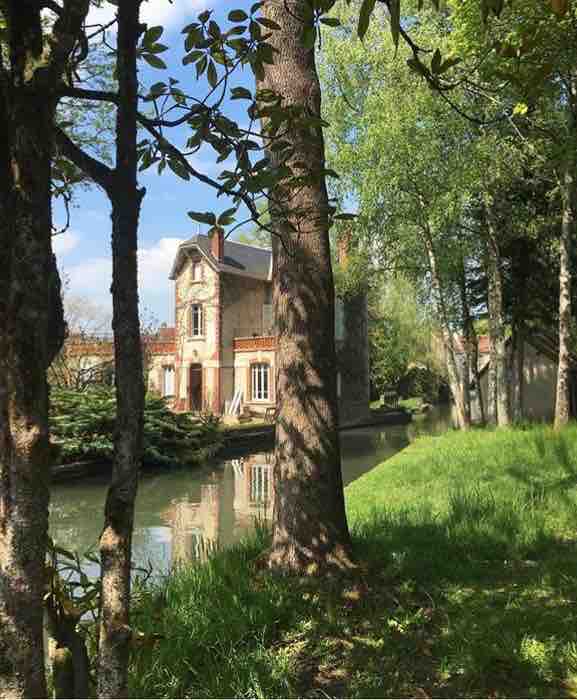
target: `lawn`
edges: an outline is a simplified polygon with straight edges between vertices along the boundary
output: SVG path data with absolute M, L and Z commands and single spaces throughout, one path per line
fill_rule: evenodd
M 356 576 L 344 581 L 297 581 L 274 577 L 259 570 L 254 564 L 266 541 L 265 532 L 249 543 L 220 554 L 207 565 L 182 569 L 161 589 L 143 592 L 135 620 L 142 632 L 161 636 L 153 646 L 143 643 L 133 658 L 132 693 L 144 697 L 299 697 L 574 697 L 577 692 L 577 427 L 571 427 L 558 434 L 543 426 L 524 430 L 451 432 L 436 438 L 423 438 L 347 487 L 347 504 L 359 566 Z

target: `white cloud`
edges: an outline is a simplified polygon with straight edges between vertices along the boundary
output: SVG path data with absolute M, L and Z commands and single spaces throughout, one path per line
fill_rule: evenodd
M 53 252 L 60 258 L 65 256 L 77 247 L 80 239 L 79 235 L 72 231 L 68 230 L 60 234 L 55 235 L 52 240 Z
M 139 251 L 139 290 L 141 309 L 148 309 L 161 320 L 165 319 L 171 303 L 171 283 L 168 278 L 178 247 L 184 239 L 173 237 L 165 237 L 150 245 L 141 247 Z M 71 295 L 85 297 L 97 304 L 110 310 L 111 300 L 109 291 L 112 272 L 112 262 L 110 256 L 90 258 L 78 264 L 67 266 L 63 271 L 68 281 L 68 288 Z
M 141 21 L 152 26 L 160 25 L 169 28 L 186 24 L 194 14 L 215 4 L 213 0 L 174 0 L 170 2 L 166 0 L 146 0 L 141 7 Z M 106 24 L 114 18 L 116 10 L 115 6 L 105 1 L 100 8 L 92 7 L 88 17 L 87 24 Z

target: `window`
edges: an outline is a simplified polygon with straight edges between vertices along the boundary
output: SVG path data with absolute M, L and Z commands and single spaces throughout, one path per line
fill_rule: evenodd
M 197 261 L 192 263 L 192 281 L 194 282 L 198 282 L 202 280 L 202 268 L 201 263 Z
M 201 304 L 193 304 L 191 308 L 190 325 L 190 336 L 196 337 L 204 335 L 203 318 L 203 308 Z
M 256 363 L 251 366 L 251 385 L 252 401 L 268 401 L 270 396 L 270 383 L 269 378 L 270 368 L 268 364 L 262 363 Z
M 174 396 L 174 381 L 175 375 L 173 366 L 164 366 L 162 369 L 162 395 L 165 397 L 169 397 Z

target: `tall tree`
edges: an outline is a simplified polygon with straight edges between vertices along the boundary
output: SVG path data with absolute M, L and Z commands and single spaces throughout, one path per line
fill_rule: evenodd
M 262 18 L 277 27 L 269 39 L 274 51 L 274 63 L 266 64 L 258 88 L 270 91 L 281 99 L 284 108 L 307 113 L 310 117 L 309 125 L 289 126 L 284 138 L 291 143 L 292 155 L 287 163 L 300 178 L 300 186 L 279 182 L 271 189 L 269 208 L 274 232 L 273 300 L 277 333 L 277 399 L 280 411 L 276 429 L 275 464 L 275 509 L 269 565 L 284 572 L 319 574 L 331 569 L 345 569 L 351 566 L 350 541 L 344 506 L 338 426 L 334 329 L 334 288 L 329 245 L 329 204 L 324 175 L 325 169 L 324 143 L 320 120 L 321 97 L 315 62 L 314 46 L 305 40 L 313 32 L 313 12 L 307 0 L 266 0 L 262 8 Z M 271 150 L 270 157 L 275 164 L 275 153 Z M 262 125 L 267 133 L 267 118 Z
M 42 624 L 48 518 L 50 450 L 48 424 L 48 393 L 46 370 L 62 344 L 64 333 L 58 274 L 51 248 L 52 224 L 50 199 L 52 139 L 59 86 L 66 64 L 79 46 L 79 36 L 88 7 L 88 0 L 65 0 L 61 3 L 2 0 L 0 10 L 6 43 L 0 51 L 0 246 L 3 262 L 0 272 L 0 469 L 0 697 L 44 697 L 46 693 Z M 53 12 L 51 25 L 43 24 L 42 10 Z

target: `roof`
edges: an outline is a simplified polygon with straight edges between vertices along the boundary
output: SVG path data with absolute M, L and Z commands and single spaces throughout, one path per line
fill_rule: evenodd
M 224 241 L 224 249 L 223 262 L 219 263 L 212 253 L 210 240 L 208 236 L 200 234 L 191 238 L 180 245 L 169 277 L 174 280 L 186 258 L 186 252 L 197 248 L 216 270 L 225 273 L 238 274 L 263 280 L 271 280 L 272 258 L 271 250 L 227 240 Z

